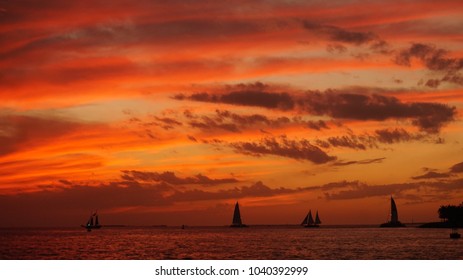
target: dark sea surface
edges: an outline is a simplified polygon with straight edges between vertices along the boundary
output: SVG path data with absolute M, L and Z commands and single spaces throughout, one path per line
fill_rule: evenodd
M 454 240 L 449 238 L 450 229 L 424 229 L 412 227 L 402 228 L 352 227 L 336 227 L 304 228 L 292 226 L 256 226 L 247 228 L 209 227 L 188 227 L 184 229 L 176 227 L 133 227 L 103 228 L 89 232 L 81 228 L 29 229 L 0 229 L 0 259 L 12 259 L 16 260 L 27 259 L 49 259 L 53 260 L 64 259 L 72 260 L 83 259 L 120 259 L 124 260 L 141 259 L 257 259 L 310 259 L 314 260 L 329 259 L 346 259 L 353 260 L 376 259 L 443 259 L 463 259 L 463 239 Z

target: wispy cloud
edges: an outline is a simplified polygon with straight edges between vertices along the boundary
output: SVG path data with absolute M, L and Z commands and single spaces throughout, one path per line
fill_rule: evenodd
M 377 35 L 372 32 L 359 32 L 347 30 L 336 26 L 330 25 L 321 24 L 308 21 L 303 21 L 303 27 L 308 30 L 318 35 L 327 37 L 327 39 L 337 42 L 354 44 L 359 45 L 372 42 L 373 41 L 378 40 Z
M 298 160 L 306 160 L 318 164 L 323 164 L 335 160 L 336 156 L 330 156 L 318 147 L 312 144 L 307 140 L 303 139 L 299 140 L 295 140 L 289 139 L 285 136 L 281 136 L 279 137 L 266 137 L 257 142 L 243 142 L 243 141 L 228 143 L 229 146 L 233 148 L 236 152 L 254 156 L 273 155 L 291 158 Z
M 411 178 L 417 180 L 420 179 L 434 179 L 447 178 L 458 175 L 458 174 L 463 172 L 463 162 L 461 162 L 454 165 L 449 168 L 449 171 L 445 172 L 436 172 L 435 170 L 431 170 L 422 175 L 421 175 L 413 177 Z M 429 169 L 424 169 L 427 170 Z
M 367 164 L 373 164 L 382 163 L 386 158 L 382 157 L 384 158 L 379 158 L 369 159 L 354 161 L 338 161 L 333 165 L 337 166 L 344 166 L 356 164 L 362 164 L 360 165 Z
M 420 43 L 414 43 L 408 48 L 400 51 L 395 57 L 395 62 L 400 65 L 411 66 L 413 58 L 417 59 L 422 63 L 430 70 L 442 73 L 443 77 L 436 79 L 427 79 L 426 86 L 433 88 L 437 87 L 443 82 L 448 82 L 456 84 L 463 85 L 463 77 L 460 71 L 463 69 L 463 58 L 456 58 L 449 56 L 449 52 L 445 49 L 439 48 L 433 45 Z
M 132 170 L 123 170 L 122 173 L 121 178 L 125 180 L 131 181 L 142 182 L 156 182 L 165 183 L 173 185 L 202 185 L 206 186 L 224 184 L 235 183 L 239 181 L 234 178 L 230 178 L 212 179 L 207 176 L 200 174 L 190 177 L 186 177 L 182 178 L 177 176 L 174 172 L 166 171 L 161 173 L 155 172 L 142 171 Z
M 390 119 L 405 120 L 411 120 L 412 124 L 418 127 L 423 131 L 430 133 L 436 133 L 446 124 L 453 121 L 456 116 L 456 108 L 445 104 L 426 102 L 417 102 L 405 103 L 394 97 L 377 94 L 366 94 L 348 93 L 337 90 L 328 90 L 323 92 L 317 91 L 308 91 L 303 94 L 292 94 L 284 92 L 252 91 L 240 91 L 228 92 L 223 94 L 207 93 L 200 93 L 188 95 L 181 94 L 173 97 L 178 100 L 190 100 L 204 102 L 219 103 L 275 109 L 286 111 L 291 110 L 297 110 L 309 115 L 320 116 L 328 116 L 336 119 L 367 120 L 372 120 L 381 121 Z
M 77 130 L 85 126 L 85 124 L 74 121 L 57 118 L 36 117 L 20 115 L 7 114 L 5 115 L 0 115 L 0 156 L 8 154 L 16 151 L 21 150 L 25 147 L 30 147 L 40 145 L 45 142 L 54 141 L 67 134 Z

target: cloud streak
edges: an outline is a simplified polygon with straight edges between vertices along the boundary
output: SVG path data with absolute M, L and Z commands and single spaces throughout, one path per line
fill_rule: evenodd
M 285 111 L 292 110 L 315 116 L 328 116 L 335 119 L 366 120 L 384 121 L 389 119 L 404 120 L 411 120 L 411 123 L 416 126 L 421 130 L 428 133 L 437 133 L 445 125 L 450 122 L 454 121 L 457 113 L 456 108 L 445 104 L 426 102 L 417 102 L 405 103 L 394 97 L 377 94 L 365 94 L 347 93 L 335 90 L 328 90 L 324 92 L 316 91 L 309 91 L 304 94 L 275 93 L 266 91 L 234 91 L 221 94 L 207 93 L 199 93 L 186 96 L 185 94 L 176 95 L 174 98 L 178 100 L 189 100 L 203 102 L 232 104 L 234 105 L 258 107 L 270 109 L 276 109 Z
M 163 173 L 132 170 L 123 170 L 122 173 L 121 178 L 128 181 L 145 182 L 157 182 L 164 183 L 172 185 L 205 185 L 203 186 L 235 183 L 239 181 L 234 178 L 211 179 L 207 176 L 200 174 L 194 175 L 196 176 L 182 178 L 177 176 L 174 172 L 169 171 L 161 172 Z
M 422 175 L 421 175 L 413 177 L 411 178 L 417 180 L 420 179 L 435 179 L 448 178 L 453 176 L 457 176 L 459 173 L 463 173 L 463 162 L 461 162 L 454 165 L 449 168 L 449 171 L 445 172 L 443 172 L 429 171 Z
M 443 82 L 448 82 L 460 85 L 463 85 L 463 77 L 460 72 L 463 68 L 463 58 L 454 58 L 448 56 L 448 51 L 444 49 L 435 47 L 434 45 L 419 43 L 413 43 L 410 47 L 399 52 L 394 59 L 397 64 L 410 67 L 414 58 L 418 60 L 426 66 L 430 70 L 443 73 L 444 77 L 437 79 L 427 79 L 426 86 L 433 88 L 437 87 Z
M 327 25 L 305 21 L 303 23 L 303 27 L 308 30 L 318 35 L 324 36 L 328 39 L 332 41 L 344 43 L 348 43 L 358 45 L 369 43 L 378 39 L 377 35 L 372 32 L 359 32 L 351 31 L 335 26 L 331 25 Z
M 300 140 L 293 140 L 289 139 L 285 136 L 278 137 L 266 137 L 257 142 L 244 142 L 242 141 L 229 143 L 228 145 L 233 148 L 235 152 L 258 157 L 265 155 L 271 155 L 309 161 L 316 164 L 321 164 L 333 161 L 337 158 L 329 155 L 318 147 L 312 144 L 307 140 L 304 139 Z
M 30 147 L 40 145 L 46 142 L 54 141 L 67 134 L 82 128 L 86 125 L 80 123 L 56 118 L 48 118 L 8 114 L 6 115 L 0 115 L 0 156 L 9 154 L 23 149 L 25 146 Z

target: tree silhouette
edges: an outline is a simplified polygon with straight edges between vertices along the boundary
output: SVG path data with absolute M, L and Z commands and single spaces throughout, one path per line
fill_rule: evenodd
M 441 206 L 438 210 L 439 218 L 440 218 L 449 223 L 457 225 L 458 224 L 463 224 L 463 203 L 461 203 L 461 204 L 457 206 L 453 205 Z

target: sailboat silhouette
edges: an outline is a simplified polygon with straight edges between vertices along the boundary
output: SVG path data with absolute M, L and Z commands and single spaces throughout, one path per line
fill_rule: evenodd
M 398 214 L 397 207 L 394 200 L 391 195 L 390 201 L 391 203 L 391 208 L 390 219 L 389 221 L 380 225 L 380 227 L 405 227 L 405 225 L 401 223 L 398 219 Z
M 232 223 L 230 226 L 231 227 L 247 227 L 247 225 L 243 224 L 241 218 L 239 206 L 238 202 L 236 202 L 234 212 Z
M 99 224 L 99 220 L 97 212 L 95 211 L 89 218 L 86 224 L 81 226 L 87 229 L 87 231 L 91 231 L 93 229 L 97 229 L 101 228 L 101 225 Z
M 301 223 L 302 226 L 307 227 L 319 227 L 319 224 L 321 224 L 321 221 L 319 217 L 318 211 L 316 212 L 316 216 L 315 221 L 312 216 L 311 210 L 309 210 L 309 212 L 306 216 Z

